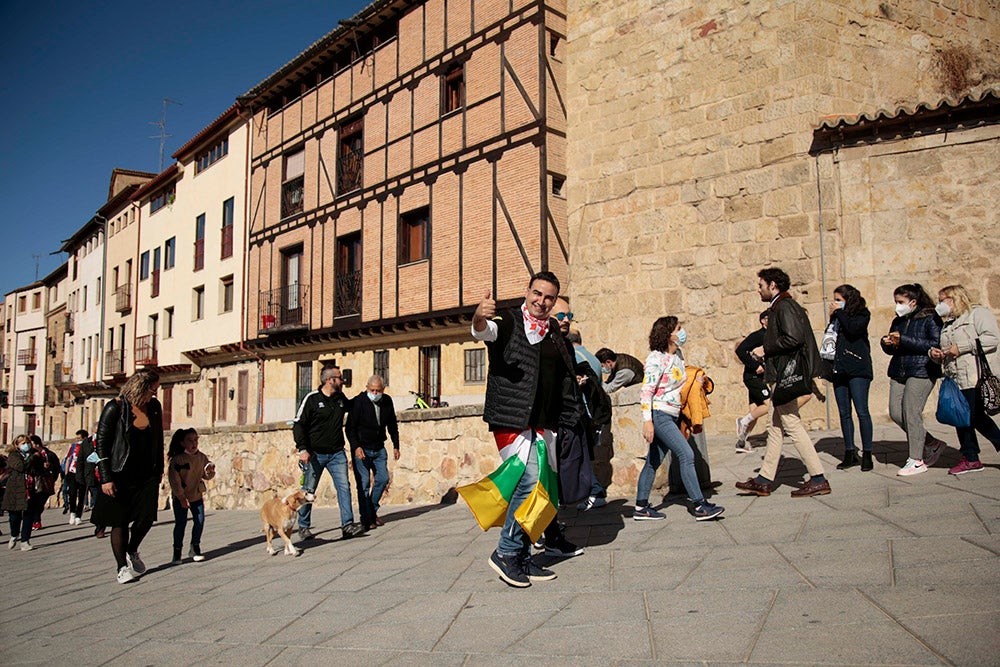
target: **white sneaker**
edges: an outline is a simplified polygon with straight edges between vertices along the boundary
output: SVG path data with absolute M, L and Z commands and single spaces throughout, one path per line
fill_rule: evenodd
M 131 553 L 126 553 L 126 561 L 127 565 L 134 574 L 135 576 L 139 576 L 145 573 L 147 569 L 144 563 L 141 559 L 138 551 Z
M 205 555 L 201 554 L 200 550 L 192 546 L 189 550 L 188 555 L 194 562 L 201 562 L 205 560 Z
M 926 472 L 927 468 L 923 460 L 918 460 L 910 458 L 902 468 L 897 473 L 898 476 L 911 476 Z
M 607 505 L 607 501 L 606 498 L 591 495 L 585 500 L 581 502 L 577 505 L 577 509 L 581 511 L 587 511 L 591 509 Z
M 741 440 L 736 443 L 735 449 L 736 453 L 753 453 L 753 446 L 749 442 L 745 440 Z
M 132 581 L 136 579 L 136 575 L 132 572 L 131 568 L 126 565 L 120 568 L 117 574 L 117 582 L 120 584 L 124 584 Z
M 8 543 L 8 548 L 12 550 L 15 549 L 18 539 L 15 537 L 11 537 Z
M 738 439 L 740 441 L 745 441 L 747 437 L 749 424 L 743 417 L 736 419 L 736 427 Z
M 923 453 L 924 457 L 924 462 L 927 467 L 931 467 L 935 464 L 946 447 L 946 443 L 943 441 L 933 437 L 930 442 L 925 445 Z
M 21 542 L 20 546 L 20 550 L 23 551 L 29 551 L 33 549 L 33 545 L 30 544 L 30 542 L 26 541 L 25 542 Z

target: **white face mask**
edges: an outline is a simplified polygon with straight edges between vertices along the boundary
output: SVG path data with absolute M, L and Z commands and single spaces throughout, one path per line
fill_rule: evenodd
M 908 303 L 896 303 L 895 310 L 896 314 L 900 317 L 904 317 L 909 314 L 913 311 L 913 307 Z
M 950 307 L 947 302 L 941 301 L 935 306 L 935 311 L 941 318 L 945 318 L 949 316 L 952 312 Z

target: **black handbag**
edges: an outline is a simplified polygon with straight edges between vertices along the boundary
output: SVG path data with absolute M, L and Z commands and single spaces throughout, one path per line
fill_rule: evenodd
M 988 415 L 993 416 L 1000 414 L 1000 378 L 993 374 L 991 370 L 980 340 L 978 338 L 976 342 L 977 349 L 976 356 L 978 379 L 976 390 L 985 411 Z
M 776 406 L 783 405 L 803 396 L 812 392 L 812 380 L 808 372 L 808 366 L 804 349 L 800 349 L 789 359 L 779 373 L 772 397 L 772 404 Z

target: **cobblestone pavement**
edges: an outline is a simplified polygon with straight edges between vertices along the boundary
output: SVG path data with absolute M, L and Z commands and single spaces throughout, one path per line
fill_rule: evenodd
M 117 585 L 108 540 L 95 540 L 89 525 L 69 527 L 59 510 L 48 510 L 31 552 L 2 550 L 3 602 L 0 617 L 0 664 L 155 665 L 563 665 L 715 664 L 794 665 L 986 665 L 1000 662 L 1000 456 L 986 444 L 985 471 L 953 477 L 946 470 L 958 460 L 953 430 L 936 429 L 952 447 L 928 473 L 906 478 L 894 474 L 906 458 L 901 432 L 891 427 L 876 427 L 876 470 L 834 470 L 841 445 L 836 432 L 813 433 L 834 491 L 828 496 L 794 500 L 787 494 L 805 471 L 787 444 L 779 490 L 767 498 L 738 495 L 733 485 L 760 465 L 760 454 L 734 454 L 730 436 L 709 438 L 716 502 L 727 507 L 722 521 L 694 522 L 677 497 L 665 498 L 666 521 L 636 522 L 631 519 L 631 498 L 613 498 L 608 506 L 583 513 L 571 508 L 560 513 L 570 539 L 586 547 L 585 555 L 561 561 L 537 557 L 559 574 L 555 580 L 517 591 L 501 583 L 487 565 L 498 531 L 480 532 L 465 505 L 385 508 L 386 525 L 360 538 L 341 541 L 336 509 L 317 509 L 313 516 L 317 534 L 300 557 L 267 556 L 255 511 L 209 511 L 203 546 L 207 561 L 170 566 L 172 514 L 164 511 L 141 548 L 149 570 L 137 583 Z

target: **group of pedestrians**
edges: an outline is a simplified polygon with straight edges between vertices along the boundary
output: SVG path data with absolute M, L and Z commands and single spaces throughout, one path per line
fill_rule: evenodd
M 1000 429 L 985 411 L 980 393 L 976 390 L 984 364 L 1000 368 L 1000 337 L 995 316 L 988 308 L 974 304 L 963 285 L 951 285 L 941 289 L 935 302 L 920 284 L 900 284 L 894 291 L 895 314 L 888 331 L 880 340 L 881 350 L 889 356 L 889 417 L 906 433 L 909 456 L 897 474 L 904 477 L 922 473 L 935 464 L 947 445 L 927 432 L 923 419 L 925 406 L 937 380 L 944 375 L 956 382 L 970 408 L 970 424 L 956 428 L 962 460 L 948 472 L 955 475 L 981 470 L 977 431 L 1000 451 Z M 819 353 L 821 358 L 812 365 L 810 375 L 827 379 L 834 389 L 844 443 L 844 457 L 836 468 L 844 470 L 859 466 L 862 471 L 873 470 L 873 429 L 868 396 L 874 376 L 869 334 L 871 315 L 861 291 L 847 283 L 834 288 L 828 323 Z M 737 451 L 753 451 L 745 439 L 757 418 L 768 412 L 769 384 L 761 379 L 764 372 L 762 358 L 752 353 L 755 342 L 764 340 L 773 306 L 761 314 L 762 329 L 749 336 L 735 350 L 745 367 L 744 382 L 752 399 L 749 413 L 737 421 Z M 857 418 L 861 445 L 860 457 L 855 438 L 854 414 Z M 786 275 L 780 285 L 787 292 Z

